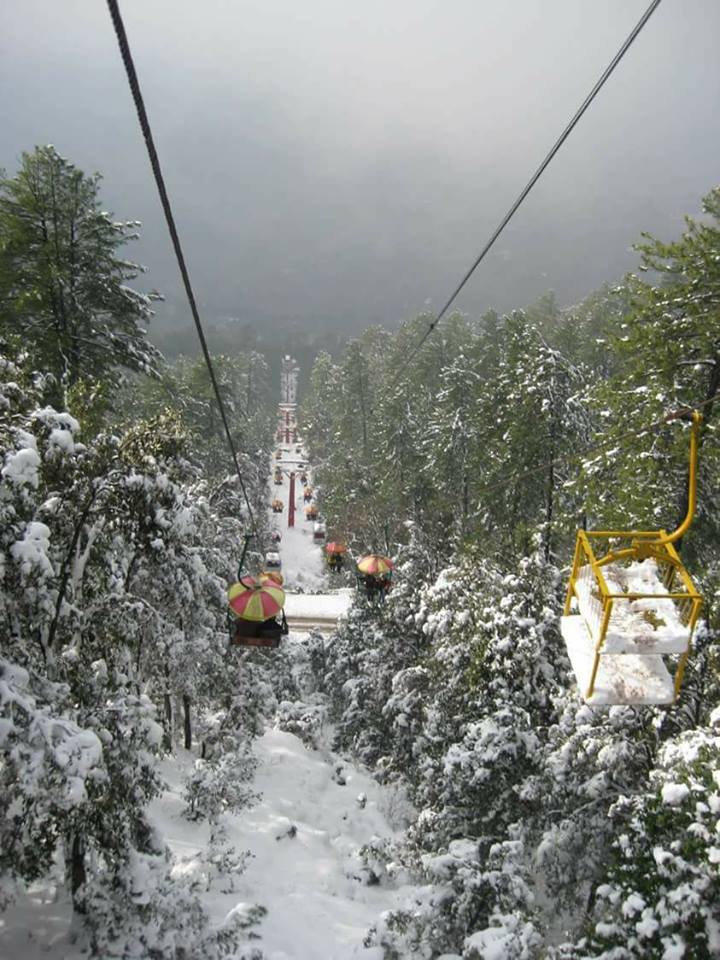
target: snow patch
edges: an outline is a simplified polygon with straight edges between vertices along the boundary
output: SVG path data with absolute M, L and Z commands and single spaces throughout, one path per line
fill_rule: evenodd
M 667 783 L 662 786 L 661 794 L 663 802 L 670 806 L 678 806 L 684 801 L 691 791 L 688 786 L 684 784 Z

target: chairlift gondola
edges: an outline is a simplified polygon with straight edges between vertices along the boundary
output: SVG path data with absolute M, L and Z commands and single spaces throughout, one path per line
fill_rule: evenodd
M 691 421 L 687 515 L 678 528 L 669 535 L 665 530 L 649 531 L 578 531 L 560 630 L 583 698 L 588 705 L 642 705 L 674 703 L 678 697 L 703 599 L 673 546 L 689 529 L 695 511 L 698 438 L 702 416 L 698 411 L 684 411 L 668 416 L 668 420 L 687 419 Z M 674 679 L 669 673 L 663 658 L 677 655 Z
M 330 541 L 325 547 L 327 565 L 330 571 L 334 573 L 340 573 L 344 565 L 344 561 L 347 550 L 347 546 L 341 541 Z
M 279 646 L 282 635 L 288 633 L 288 626 L 284 611 L 285 592 L 271 574 L 262 574 L 259 580 L 251 576 L 241 575 L 236 583 L 232 584 L 228 590 L 228 601 L 231 618 L 230 629 L 230 645 L 237 646 L 268 647 L 275 648 Z M 247 549 L 249 537 L 247 537 L 240 565 L 241 571 Z
M 365 593 L 370 602 L 383 601 L 392 586 L 392 574 L 394 567 L 392 560 L 384 555 L 376 554 L 371 554 L 363 557 L 358 561 L 356 574 L 358 585 Z

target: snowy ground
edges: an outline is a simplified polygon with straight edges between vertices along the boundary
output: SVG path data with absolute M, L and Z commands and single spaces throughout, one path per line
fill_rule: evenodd
M 234 817 L 227 817 L 229 840 L 240 850 L 248 850 L 254 855 L 231 893 L 215 893 L 206 900 L 214 921 L 221 923 L 229 912 L 244 904 L 260 903 L 269 911 L 258 929 L 260 938 L 257 942 L 267 960 L 376 960 L 379 952 L 363 948 L 363 937 L 382 911 L 398 904 L 404 892 L 365 884 L 356 851 L 374 835 L 386 836 L 394 833 L 387 816 L 396 800 L 365 774 L 343 765 L 341 776 L 337 771 L 340 765 L 332 756 L 308 749 L 295 735 L 270 729 L 256 742 L 255 751 L 261 763 L 254 786 L 263 795 L 260 803 Z M 187 754 L 180 762 L 168 763 L 164 771 L 171 788 L 153 807 L 156 822 L 186 871 L 203 870 L 197 855 L 207 840 L 207 828 L 190 823 L 182 817 L 182 775 L 193 762 Z
M 71 908 L 67 896 L 51 881 L 45 880 L 31 886 L 25 894 L 21 894 L 13 905 L 4 913 L 0 915 L 0 960 L 77 960 L 81 956 L 68 945 L 68 933 L 70 926 Z
M 258 929 L 257 945 L 267 960 L 380 960 L 381 951 L 362 947 L 365 935 L 382 911 L 399 906 L 409 889 L 368 885 L 357 852 L 374 836 L 390 836 L 396 832 L 398 815 L 405 805 L 402 797 L 378 785 L 369 776 L 336 759 L 329 751 L 308 749 L 295 735 L 271 728 L 255 742 L 254 751 L 260 762 L 253 788 L 262 795 L 259 803 L 234 816 L 224 816 L 229 842 L 239 851 L 250 851 L 252 857 L 230 893 L 224 876 L 202 897 L 214 923 L 221 924 L 230 912 L 258 903 L 268 910 Z M 46 883 L 37 886 L 0 920 L 0 959 L 5 960 L 76 960 L 77 954 L 68 946 L 69 905 L 65 896 L 55 903 L 55 890 Z M 169 789 L 150 806 L 150 818 L 176 857 L 176 871 L 202 882 L 204 867 L 202 855 L 208 840 L 208 824 L 191 822 L 182 816 L 184 780 L 196 760 L 191 753 L 179 750 L 176 756 L 163 761 L 162 774 Z M 290 643 L 302 639 L 291 635 Z
M 285 608 L 286 615 L 291 625 L 294 618 L 336 619 L 347 612 L 352 600 L 353 591 L 349 588 L 343 588 L 334 593 L 324 594 L 287 594 Z

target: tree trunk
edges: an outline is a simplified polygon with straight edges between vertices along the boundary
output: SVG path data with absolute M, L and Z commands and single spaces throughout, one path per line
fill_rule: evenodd
M 70 848 L 70 862 L 67 871 L 69 875 L 74 913 L 83 914 L 87 911 L 83 893 L 79 893 L 82 889 L 86 881 L 85 856 L 85 846 L 83 838 L 79 833 L 75 832 L 72 837 Z
M 544 558 L 546 562 L 550 562 L 551 552 L 551 528 L 553 517 L 555 475 L 554 466 L 551 461 L 549 470 L 547 496 L 546 500 L 545 531 Z
M 163 696 L 164 706 L 164 728 L 163 743 L 166 750 L 170 751 L 172 748 L 172 723 L 173 721 L 171 696 L 169 692 L 165 692 Z
M 189 697 L 185 694 L 183 696 L 183 711 L 184 733 L 184 743 L 185 749 L 190 750 L 192 746 L 191 713 L 191 705 Z
M 546 497 L 544 545 L 544 556 L 546 563 L 550 563 L 551 553 L 551 527 L 553 519 L 554 505 L 555 470 L 556 428 L 556 419 L 553 411 L 550 429 L 550 435 L 549 466 Z
M 69 549 L 62 562 L 59 576 L 60 580 L 54 615 L 49 629 L 47 647 L 51 648 L 54 643 L 67 590 L 71 578 L 72 562 L 76 552 L 81 534 L 94 503 L 101 489 L 97 488 L 92 491 L 88 500 L 84 506 L 75 526 Z
M 359 367 L 359 387 L 362 421 L 363 453 L 366 460 L 367 458 L 367 433 L 366 410 L 361 367 Z
M 713 405 L 710 401 L 715 397 L 720 389 L 720 357 L 715 357 L 710 376 L 702 410 L 705 423 L 710 420 Z M 689 503 L 689 476 L 679 500 L 679 517 L 676 528 L 683 522 L 687 514 Z M 701 427 L 698 439 L 698 455 L 701 448 L 705 432 Z M 683 537 L 674 542 L 675 549 L 680 553 Z

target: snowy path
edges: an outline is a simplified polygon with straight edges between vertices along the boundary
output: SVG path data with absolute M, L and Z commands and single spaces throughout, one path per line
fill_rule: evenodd
M 273 459 L 273 473 L 278 465 L 282 472 L 282 485 L 272 485 L 272 496 L 281 499 L 284 505 L 283 514 L 270 514 L 272 528 L 280 532 L 282 539 L 277 549 L 280 554 L 287 593 L 285 611 L 290 624 L 302 629 L 316 628 L 326 632 L 331 631 L 339 616 L 345 613 L 351 602 L 352 590 L 346 587 L 338 589 L 332 582 L 332 576 L 326 572 L 323 551 L 324 544 L 313 540 L 312 532 L 313 524 L 305 519 L 304 510 L 303 491 L 298 464 L 308 464 L 303 452 L 298 454 L 296 445 L 281 444 L 277 447 L 282 451 L 282 460 Z M 295 487 L 295 527 L 288 527 L 288 502 L 290 494 L 289 474 L 292 470 L 297 472 Z M 311 473 L 308 469 L 309 482 L 312 486 Z
M 289 592 L 295 589 L 321 591 L 328 588 L 323 559 L 323 544 L 312 541 L 313 523 L 305 519 L 303 495 L 303 485 L 300 481 L 299 463 L 307 464 L 303 456 L 297 454 L 295 445 L 280 444 L 278 448 L 282 451 L 282 460 L 273 460 L 273 474 L 276 466 L 282 469 L 282 485 L 272 484 L 272 496 L 283 500 L 284 508 L 283 514 L 271 514 L 271 525 L 281 533 L 282 539 L 278 547 L 282 560 L 282 570 Z M 295 527 L 288 528 L 289 475 L 290 471 L 296 471 L 295 494 Z
M 264 960 L 381 960 L 382 950 L 362 946 L 368 930 L 384 911 L 401 906 L 412 891 L 404 885 L 393 889 L 367 883 L 357 851 L 374 837 L 396 836 L 408 807 L 402 795 L 378 784 L 367 774 L 338 759 L 328 749 L 310 750 L 297 736 L 270 727 L 253 745 L 259 766 L 252 788 L 262 795 L 257 803 L 235 815 L 223 815 L 229 842 L 239 851 L 251 851 L 252 857 L 230 891 L 227 876 L 217 879 L 202 897 L 213 923 L 220 926 L 230 913 L 260 903 L 268 912 L 256 930 Z M 70 908 L 66 894 L 56 903 L 52 884 L 41 883 L 0 920 L 0 958 L 10 960 L 80 960 L 67 942 Z M 161 773 L 169 788 L 150 805 L 149 817 L 177 860 L 173 872 L 198 882 L 204 889 L 209 828 L 206 822 L 191 822 L 183 816 L 185 781 L 195 762 L 195 754 L 178 748 L 176 754 L 161 761 Z M 302 644 L 303 634 L 290 634 L 289 645 Z
M 236 816 L 226 817 L 230 842 L 239 850 L 250 850 L 254 856 L 232 893 L 214 893 L 206 900 L 214 921 L 219 923 L 240 904 L 260 903 L 269 910 L 258 930 L 260 938 L 257 942 L 267 960 L 376 960 L 380 953 L 363 948 L 364 936 L 382 911 L 399 904 L 403 891 L 365 885 L 356 851 L 374 835 L 388 836 L 394 832 L 386 816 L 394 801 L 392 796 L 365 774 L 346 766 L 338 777 L 336 762 L 317 751 L 309 750 L 295 735 L 272 729 L 255 742 L 255 753 L 261 761 L 254 787 L 263 794 L 260 803 Z M 181 817 L 182 776 L 177 764 L 172 762 L 164 771 L 172 787 L 154 806 L 155 818 L 168 843 L 190 873 L 198 862 L 194 857 L 206 840 L 207 828 L 192 824 Z
M 306 631 L 312 629 L 317 629 L 324 633 L 333 632 L 336 627 L 338 618 L 346 613 L 352 601 L 352 591 L 348 588 L 343 588 L 334 593 L 326 594 L 286 594 L 285 612 L 291 627 L 296 631 Z

